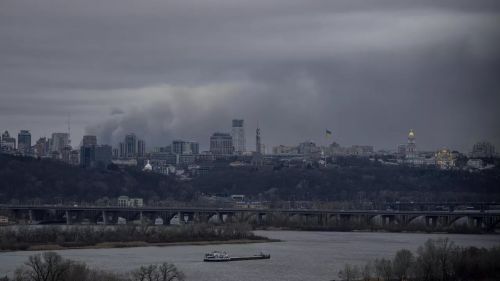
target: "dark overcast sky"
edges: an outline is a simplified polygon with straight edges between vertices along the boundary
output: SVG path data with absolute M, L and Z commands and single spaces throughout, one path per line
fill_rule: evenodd
M 370 144 L 378 148 L 395 149 L 396 145 L 405 142 L 407 131 L 412 127 L 416 132 L 419 149 L 434 149 L 445 147 L 469 151 L 474 142 L 487 139 L 500 148 L 500 0 L 418 0 L 326 0 L 322 1 L 268 0 L 237 1 L 231 0 L 168 1 L 164 0 L 30 0 L 1 0 L 0 5 L 0 129 L 17 133 L 19 129 L 30 129 L 35 138 L 57 131 L 65 131 L 69 112 L 71 120 L 73 144 L 78 144 L 84 132 L 98 134 L 100 142 L 115 143 L 126 133 L 132 131 L 145 138 L 149 146 L 167 144 L 174 138 L 198 140 L 206 149 L 210 133 L 217 131 L 229 131 L 232 118 L 245 118 L 247 127 L 247 144 L 253 148 L 255 126 L 260 123 L 264 143 L 269 147 L 278 144 L 295 144 L 308 138 L 323 144 L 325 127 L 333 131 L 333 139 L 343 145 Z

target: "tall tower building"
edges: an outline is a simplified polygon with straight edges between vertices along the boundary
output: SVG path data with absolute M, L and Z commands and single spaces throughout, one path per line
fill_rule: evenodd
M 257 128 L 256 131 L 256 150 L 257 154 L 261 154 L 261 150 L 262 146 L 261 145 L 260 128 Z
M 411 129 L 408 135 L 408 143 L 406 149 L 406 158 L 415 158 L 416 156 L 417 150 L 416 152 L 415 134 L 413 130 Z
M 18 150 L 23 154 L 29 154 L 31 150 L 31 133 L 27 130 L 21 130 L 18 135 Z
M 4 151 L 11 151 L 15 150 L 16 146 L 16 139 L 13 137 L 11 137 L 8 131 L 6 131 L 2 134 L 1 141 L 1 150 Z
M 257 166 L 261 166 L 263 165 L 262 148 L 260 132 L 260 128 L 257 127 L 256 132 L 256 151 L 253 156 L 252 161 L 252 165 Z
M 47 138 L 43 137 L 44 138 L 38 138 L 40 139 L 36 141 L 35 148 L 35 155 L 38 157 L 46 157 L 48 154 L 50 150 L 49 140 Z
M 52 137 L 50 142 L 51 152 L 57 152 L 61 154 L 66 147 L 70 146 L 69 134 L 67 133 L 54 133 L 53 132 Z
M 138 140 L 137 143 L 138 147 L 137 148 L 137 156 L 142 157 L 144 157 L 146 153 L 146 145 L 144 140 Z
M 232 122 L 232 129 L 231 133 L 233 141 L 234 151 L 235 154 L 243 154 L 246 150 L 246 143 L 244 125 L 244 120 L 242 119 L 233 119 Z
M 227 133 L 223 133 L 217 132 L 210 137 L 210 151 L 215 155 L 228 155 L 233 154 L 234 149 L 231 135 Z
M 97 145 L 97 137 L 94 135 L 84 135 L 82 141 L 82 146 L 93 146 Z
M 135 134 L 132 133 L 125 136 L 125 157 L 130 158 L 136 157 L 137 153 L 137 138 Z

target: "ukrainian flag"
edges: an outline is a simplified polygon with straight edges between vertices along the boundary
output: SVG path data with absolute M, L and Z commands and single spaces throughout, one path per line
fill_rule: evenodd
M 325 134 L 326 137 L 331 137 L 332 136 L 332 132 L 330 130 L 326 129 Z

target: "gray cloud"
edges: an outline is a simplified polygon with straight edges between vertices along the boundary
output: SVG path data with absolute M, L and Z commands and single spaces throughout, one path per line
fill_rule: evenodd
M 500 131 L 498 127 L 500 99 L 500 4 L 496 1 L 357 1 L 298 1 L 290 0 L 268 1 L 134 1 L 130 0 L 94 1 L 5 1 L 0 4 L 0 128 L 13 129 L 29 128 L 38 136 L 65 129 L 67 116 L 71 111 L 73 136 L 78 140 L 85 131 L 98 134 L 101 141 L 115 143 L 127 132 L 133 131 L 142 136 L 152 145 L 162 145 L 174 138 L 197 139 L 205 146 L 212 131 L 229 130 L 230 118 L 241 117 L 247 119 L 249 144 L 257 122 L 261 125 L 264 139 L 269 146 L 280 143 L 291 144 L 307 139 L 323 142 L 322 137 L 325 127 L 333 130 L 335 139 L 343 144 L 373 144 L 380 148 L 391 148 L 403 141 L 408 128 L 416 129 L 420 148 L 431 149 L 447 146 L 467 151 L 476 140 L 488 139 L 500 146 Z

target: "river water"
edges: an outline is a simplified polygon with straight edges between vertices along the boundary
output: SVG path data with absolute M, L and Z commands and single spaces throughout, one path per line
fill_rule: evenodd
M 458 245 L 484 247 L 500 246 L 500 235 L 468 235 L 446 234 L 337 232 L 267 231 L 255 231 L 259 235 L 283 240 L 283 242 L 223 245 L 147 247 L 104 249 L 85 249 L 57 251 L 64 257 L 85 262 L 94 267 L 120 272 L 128 271 L 144 264 L 159 263 L 166 261 L 173 263 L 186 274 L 186 280 L 227 281 L 247 280 L 252 281 L 262 280 L 275 281 L 328 280 L 337 279 L 337 273 L 345 263 L 358 264 L 362 265 L 369 260 L 385 257 L 392 257 L 397 250 L 404 248 L 414 251 L 429 238 L 448 237 Z M 271 260 L 259 260 L 222 263 L 204 263 L 202 260 L 204 253 L 219 249 L 235 256 L 257 254 L 263 252 L 271 254 Z M 23 264 L 33 252 L 6 252 L 0 254 L 0 276 L 11 275 L 15 268 Z

